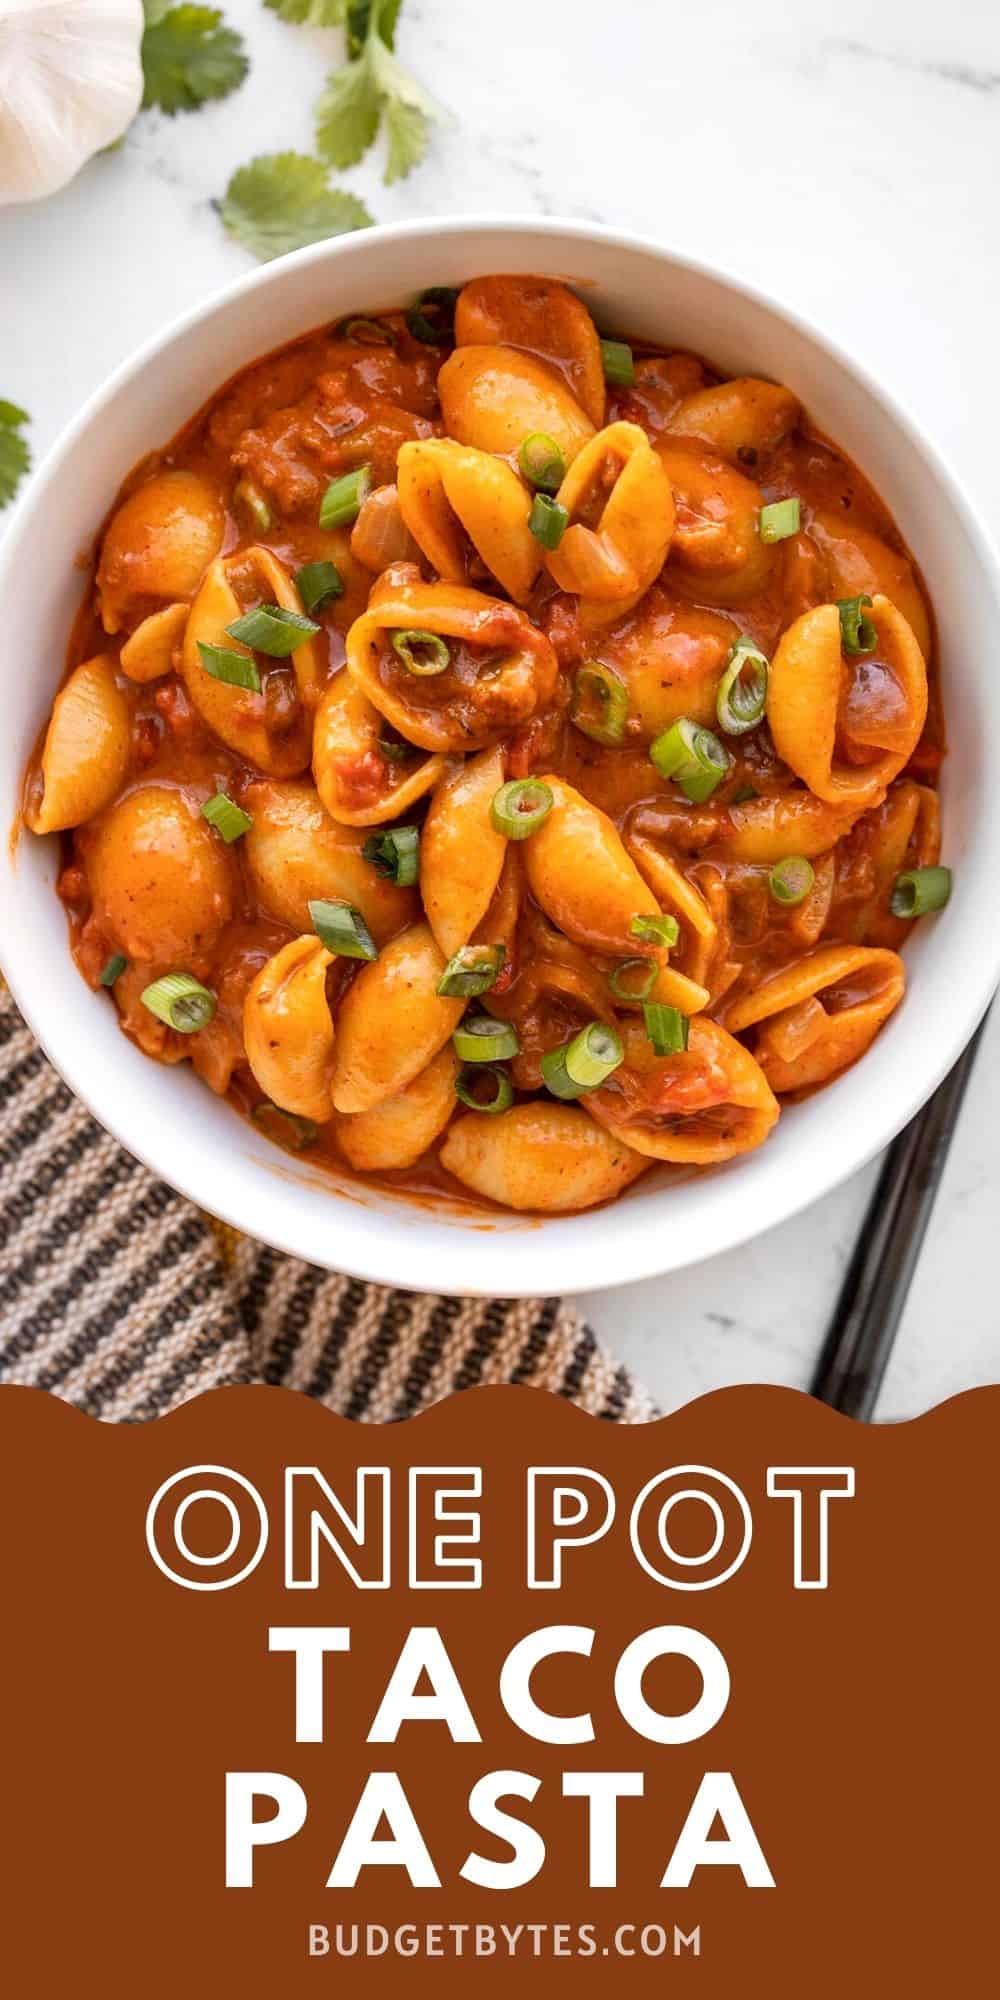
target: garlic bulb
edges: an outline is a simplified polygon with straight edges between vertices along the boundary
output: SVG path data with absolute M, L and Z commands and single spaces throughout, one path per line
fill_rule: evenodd
M 67 183 L 93 154 L 120 137 L 139 109 L 143 87 L 140 51 L 144 21 L 142 0 L 0 0 L 0 204 L 33 199 L 49 194 Z

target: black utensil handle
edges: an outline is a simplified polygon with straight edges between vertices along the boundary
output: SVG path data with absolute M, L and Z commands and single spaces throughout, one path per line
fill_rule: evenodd
M 872 1415 L 916 1268 L 985 1023 L 985 1017 L 957 1063 L 926 1104 L 891 1145 L 870 1202 L 830 1322 L 810 1393 L 845 1414 L 867 1421 Z

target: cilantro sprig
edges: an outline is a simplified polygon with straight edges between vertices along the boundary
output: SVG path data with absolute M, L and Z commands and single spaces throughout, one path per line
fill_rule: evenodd
M 328 168 L 316 159 L 292 151 L 259 156 L 233 174 L 219 210 L 226 230 L 262 261 L 268 261 L 302 246 L 370 225 L 373 219 L 365 204 L 354 195 L 328 185 Z
M 265 5 L 288 23 L 316 28 L 330 28 L 345 25 L 349 0 L 265 0 Z
M 144 79 L 143 108 L 155 106 L 169 115 L 197 109 L 207 101 L 226 97 L 241 85 L 250 69 L 241 35 L 225 25 L 222 13 L 216 8 L 190 3 L 171 5 L 169 0 L 144 0 L 145 26 L 141 51 Z
M 30 468 L 31 456 L 27 441 L 20 433 L 29 420 L 28 413 L 12 402 L 0 399 L 0 510 L 13 500 L 22 478 Z
M 393 50 L 401 0 L 345 0 L 344 19 L 347 30 L 348 62 L 330 74 L 317 108 L 317 144 L 319 152 L 333 167 L 344 168 L 357 164 L 373 142 L 383 121 L 387 144 L 384 178 L 388 185 L 409 173 L 425 154 L 431 124 L 442 115 L 433 100 L 403 66 Z

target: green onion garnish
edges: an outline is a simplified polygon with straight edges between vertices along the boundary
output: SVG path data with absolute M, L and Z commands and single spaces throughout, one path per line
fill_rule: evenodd
M 453 1033 L 453 1046 L 461 1062 L 474 1064 L 504 1061 L 518 1054 L 520 1047 L 518 1036 L 512 1024 L 487 1015 L 480 1015 L 465 1019 Z
M 308 906 L 310 921 L 316 934 L 327 950 L 335 955 L 372 961 L 378 957 L 377 948 L 361 912 L 346 903 L 318 899 L 309 901 Z
M 559 1099 L 575 1099 L 585 1092 L 600 1087 L 624 1060 L 624 1048 L 620 1037 L 615 1029 L 598 1020 L 590 1023 L 568 1043 L 543 1055 L 541 1062 L 542 1077 L 547 1089 Z
M 265 496 L 253 482 L 248 480 L 239 480 L 235 487 L 233 495 L 234 501 L 244 506 L 261 533 L 267 533 L 273 525 L 273 517 L 272 510 Z
M 671 914 L 663 914 L 659 916 L 643 915 L 635 915 L 630 922 L 630 934 L 641 941 L 668 948 L 676 946 L 679 940 L 680 930 L 677 918 Z
M 538 491 L 535 496 L 529 518 L 529 527 L 532 534 L 546 549 L 553 550 L 557 548 L 569 523 L 568 510 L 546 494 Z
M 728 803 L 734 807 L 758 798 L 760 794 L 753 785 L 748 784 L 741 787 L 732 794 Z
M 296 574 L 294 580 L 301 600 L 307 613 L 312 613 L 320 609 L 329 601 L 342 595 L 344 590 L 344 582 L 336 566 L 330 561 L 321 560 L 304 565 Z
M 761 540 L 766 544 L 774 543 L 798 533 L 801 525 L 801 504 L 797 495 L 761 507 L 759 518 L 759 531 Z
M 649 749 L 650 759 L 662 777 L 674 780 L 691 803 L 701 803 L 707 800 L 726 776 L 732 762 L 724 746 L 714 734 L 687 718 L 681 718 L 654 740 Z
M 551 788 L 543 782 L 535 779 L 507 781 L 495 794 L 491 803 L 491 818 L 494 828 L 509 839 L 517 841 L 525 839 L 538 830 L 552 809 L 555 800 Z
M 185 1035 L 202 1030 L 215 1015 L 217 1003 L 215 995 L 189 973 L 172 973 L 162 977 L 142 991 L 141 999 L 146 1008 L 169 1027 Z
M 812 865 L 806 857 L 795 855 L 783 859 L 772 868 L 768 878 L 770 893 L 775 900 L 785 906 L 791 907 L 802 903 L 813 888 L 815 875 Z
M 455 1092 L 460 1101 L 470 1109 L 493 1115 L 508 1110 L 513 1102 L 513 1088 L 510 1078 L 503 1069 L 490 1065 L 465 1065 L 459 1072 L 455 1081 Z M 492 1095 L 484 1098 L 482 1091 L 492 1086 Z
M 656 962 L 644 957 L 634 957 L 619 961 L 608 974 L 608 985 L 615 998 L 623 1001 L 642 1002 L 648 999 L 659 976 L 659 968 Z M 636 973 L 641 975 L 641 982 L 632 984 L 626 982 L 635 978 Z
M 489 945 L 464 945 L 449 959 L 436 989 L 438 994 L 447 997 L 477 998 L 494 986 L 503 967 L 506 951 L 503 944 Z
M 344 319 L 335 330 L 340 337 L 360 344 L 396 347 L 396 336 L 392 328 L 378 320 L 361 316 L 355 316 Z
M 128 960 L 122 953 L 115 953 L 105 964 L 99 976 L 98 984 L 103 987 L 111 988 L 128 965 Z
M 716 711 L 720 728 L 729 735 L 741 735 L 757 726 L 764 716 L 768 685 L 769 663 L 751 639 L 744 635 L 736 640 L 729 653 L 717 696 Z
M 419 870 L 419 829 L 415 826 L 403 826 L 371 835 L 365 840 L 362 850 L 363 858 L 374 866 L 378 874 L 402 887 L 410 886 L 417 881 Z
M 616 386 L 627 387 L 634 382 L 634 361 L 631 347 L 626 343 L 615 340 L 601 338 L 600 345 L 603 369 L 606 380 Z
M 265 604 L 239 618 L 226 628 L 228 635 L 269 657 L 282 658 L 290 656 L 304 640 L 316 634 L 320 628 L 315 622 L 299 613 L 275 604 Z
M 859 657 L 873 652 L 878 644 L 878 632 L 873 622 L 864 617 L 864 607 L 872 607 L 873 599 L 867 595 L 860 595 L 852 599 L 836 601 L 840 619 L 842 651 L 850 657 Z
M 318 1135 L 319 1127 L 312 1119 L 288 1111 L 269 1101 L 264 1101 L 255 1106 L 251 1114 L 252 1120 L 278 1144 L 301 1150 L 314 1142 Z
M 590 661 L 581 666 L 575 675 L 570 710 L 570 720 L 588 738 L 609 747 L 617 747 L 623 742 L 629 710 L 629 699 L 627 686 L 614 671 L 599 661 Z
M 204 670 L 211 677 L 225 684 L 234 686 L 259 694 L 261 690 L 261 682 L 256 664 L 252 656 L 227 648 L 208 644 L 199 640 L 198 648 Z
M 220 792 L 203 804 L 201 810 L 202 817 L 218 831 L 226 844 L 231 844 L 247 832 L 253 824 L 252 817 L 240 808 L 227 794 Z
M 951 869 L 945 866 L 921 867 L 901 874 L 896 879 L 890 898 L 890 909 L 894 916 L 908 920 L 943 909 L 950 898 L 953 878 Z
M 406 323 L 412 336 L 425 344 L 446 345 L 454 338 L 454 318 L 458 292 L 454 287 L 434 286 L 420 292 L 417 303 L 406 312 Z
M 446 641 L 438 634 L 422 629 L 405 629 L 394 631 L 391 635 L 392 648 L 410 673 L 418 677 L 434 677 L 446 671 L 451 663 L 450 649 Z
M 566 462 L 560 447 L 547 433 L 532 433 L 525 437 L 520 447 L 518 456 L 521 472 L 530 485 L 540 491 L 551 494 L 557 493 L 566 472 Z
M 664 1056 L 687 1050 L 689 1037 L 689 1020 L 675 1007 L 656 1002 L 645 1002 L 643 1009 L 646 1033 L 657 1055 Z
M 354 522 L 372 486 L 372 468 L 366 464 L 353 471 L 335 479 L 327 486 L 320 505 L 319 525 L 326 530 Z

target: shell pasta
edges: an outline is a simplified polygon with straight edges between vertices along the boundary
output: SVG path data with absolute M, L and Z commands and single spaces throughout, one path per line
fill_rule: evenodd
M 557 279 L 504 274 L 321 329 L 247 368 L 131 475 L 103 527 L 51 714 L 25 777 L 24 826 L 62 843 L 58 884 L 78 970 L 145 1056 L 194 1071 L 280 1147 L 411 1197 L 559 1215 L 614 1200 L 643 1176 L 711 1169 L 764 1145 L 786 1107 L 859 1061 L 904 999 L 908 932 L 949 900 L 936 785 L 944 749 L 932 611 L 913 560 L 877 493 L 781 383 L 720 373 L 699 356 L 612 333 Z

